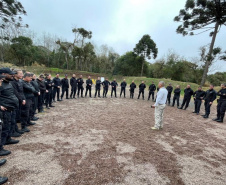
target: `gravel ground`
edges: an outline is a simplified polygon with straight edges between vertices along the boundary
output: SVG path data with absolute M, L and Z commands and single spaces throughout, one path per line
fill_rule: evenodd
M 161 185 L 167 184 L 178 185 L 189 184 L 205 185 L 209 184 L 220 185 L 225 184 L 226 180 L 226 125 L 216 123 L 211 120 L 215 115 L 216 109 L 214 105 L 212 109 L 211 119 L 204 119 L 200 116 L 192 114 L 192 109 L 184 111 L 167 106 L 164 118 L 164 129 L 160 131 L 152 131 L 151 128 L 154 124 L 154 109 L 150 109 L 151 101 L 123 98 L 82 98 L 78 99 L 66 100 L 53 104 L 57 107 L 45 111 L 47 112 L 39 115 L 40 119 L 35 126 L 30 127 L 31 132 L 23 135 L 20 139 L 20 143 L 13 146 L 6 146 L 5 148 L 11 150 L 12 154 L 6 157 L 7 163 L 0 168 L 0 174 L 9 177 L 8 184 L 23 185 L 85 185 L 90 184 L 97 185 L 101 184 L 112 185 L 138 185 L 142 184 Z

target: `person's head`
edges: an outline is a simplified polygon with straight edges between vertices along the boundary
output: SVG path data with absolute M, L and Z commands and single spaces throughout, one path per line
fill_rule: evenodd
M 68 77 L 67 73 L 66 75 L 65 73 L 65 79 L 69 78 Z
M 200 87 L 199 85 L 198 90 L 201 91 L 202 89 L 201 85 Z
M 42 74 L 39 75 L 39 80 L 42 81 L 44 80 L 44 75 Z
M 77 76 L 74 74 L 71 76 L 75 78 Z
M 15 69 L 14 71 L 16 74 L 15 73 L 14 78 L 18 80 L 23 78 L 23 74 L 24 75 L 22 70 L 18 69 Z
M 80 79 L 81 78 L 84 76 L 80 75 Z
M 56 77 L 57 78 L 59 78 L 59 74 L 57 72 Z
M 134 83 L 134 81 L 131 82 Z
M 189 85 L 187 85 L 188 90 L 191 86 Z
M 32 75 L 31 74 L 26 72 L 24 75 L 23 80 L 27 82 L 30 82 L 32 79 Z
M 116 79 L 113 80 L 116 81 Z
M 34 73 L 32 79 L 35 80 L 36 80 L 36 75 Z
M 47 79 L 51 79 L 51 74 L 47 74 L 46 77 Z
M 180 87 L 181 86 L 177 85 L 176 88 L 179 89 Z
M 122 80 L 125 82 L 126 80 L 127 79 Z
M 165 86 L 165 85 L 164 81 L 160 81 L 158 84 L 158 87 L 161 88 Z
M 144 84 L 144 81 L 142 81 L 142 84 Z
M 98 77 L 98 80 L 100 80 L 100 77 Z
M 223 84 L 223 89 L 226 89 L 226 83 Z
M 154 81 L 152 81 L 152 84 L 154 84 Z
M 171 82 L 170 84 L 169 82 L 169 86 L 172 86 Z
M 88 76 L 88 80 L 89 79 L 92 77 Z
M 13 79 L 13 77 L 15 74 L 16 73 L 8 68 L 1 68 L 0 70 L 0 74 L 6 77 L 4 79 L 8 81 L 12 81 Z
M 214 89 L 214 85 L 212 83 L 209 87 L 210 90 Z

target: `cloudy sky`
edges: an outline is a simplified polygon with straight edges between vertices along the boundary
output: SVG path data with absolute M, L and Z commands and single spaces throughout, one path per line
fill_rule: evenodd
M 160 58 L 167 54 L 169 50 L 172 50 L 188 59 L 199 56 L 199 48 L 210 43 L 211 39 L 207 33 L 201 35 L 190 37 L 189 36 L 185 37 L 176 33 L 177 23 L 173 21 L 174 17 L 178 14 L 180 9 L 184 8 L 186 0 L 63 0 L 20 0 L 27 12 L 27 16 L 23 19 L 25 23 L 29 24 L 30 29 L 38 33 L 42 33 L 44 32 L 53 34 L 71 41 L 73 40 L 72 27 L 82 27 L 93 32 L 93 36 L 92 41 L 97 45 L 107 44 L 108 46 L 113 47 L 116 52 L 122 55 L 128 51 L 131 51 L 144 34 L 149 34 L 156 43 L 159 50 L 158 58 Z M 226 50 L 226 27 L 222 27 L 220 32 L 217 37 L 215 46 L 219 46 Z M 212 71 L 226 71 L 226 62 L 219 61 L 212 69 Z

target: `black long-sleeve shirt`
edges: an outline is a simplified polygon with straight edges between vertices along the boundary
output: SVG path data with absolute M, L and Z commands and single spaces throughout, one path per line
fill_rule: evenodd
M 62 88 L 69 88 L 69 82 L 67 78 L 64 78 L 61 80 Z
M 102 82 L 99 80 L 97 80 L 96 83 L 96 88 L 99 89 L 100 89 Z
M 26 98 L 26 99 L 30 99 L 34 97 L 34 95 L 37 95 L 38 94 L 38 90 L 37 92 L 36 90 L 32 85 L 32 84 L 28 82 L 23 80 L 22 82 L 23 84 L 23 88 L 24 94 Z
M 167 88 L 166 88 L 169 94 L 171 94 L 173 90 L 173 87 L 171 86 L 167 86 Z
M 143 91 L 146 87 L 146 85 L 142 83 L 139 85 L 139 90 Z
M 130 85 L 130 89 L 135 89 L 136 88 L 136 84 L 135 83 L 131 83 Z
M 120 86 L 123 88 L 126 88 L 127 84 L 126 82 L 122 82 Z
M 153 92 L 157 89 L 156 88 L 155 84 L 151 84 L 149 87 L 149 91 L 152 92 Z
M 23 85 L 20 80 L 12 79 L 14 80 L 10 82 L 12 85 L 14 89 L 14 92 L 20 103 L 23 103 L 21 102 L 26 99 L 25 98 L 23 91 Z
M 38 82 L 39 88 L 41 93 L 45 93 L 46 91 L 46 87 L 45 82 L 46 81 L 42 80 L 37 79 L 37 84 Z
M 73 77 L 70 79 L 70 83 L 71 87 L 77 87 L 77 81 L 75 77 Z
M 91 88 L 92 84 L 93 84 L 91 79 L 87 79 L 86 82 L 86 87 Z
M 210 89 L 205 92 L 205 96 L 204 97 L 205 101 L 213 102 L 216 98 L 217 93 L 216 92 L 214 89 Z
M 205 95 L 205 91 L 200 90 L 196 90 L 198 91 L 195 91 L 193 95 L 195 99 L 200 100 L 202 100 Z
M 55 77 L 52 81 L 54 83 L 53 87 L 54 85 L 54 88 L 58 88 L 58 86 L 61 86 L 61 82 L 60 78 Z
M 192 89 L 190 88 L 186 88 L 184 91 L 184 97 L 186 97 L 190 98 L 194 93 Z
M 109 87 L 109 85 L 111 85 L 109 81 L 107 80 L 106 80 L 102 82 L 102 85 L 105 87 Z
M 180 88 L 176 88 L 174 91 L 174 96 L 178 97 L 179 95 L 180 97 L 181 89 Z
M 226 89 L 220 89 L 222 90 L 218 91 L 217 95 L 221 97 L 218 99 L 221 100 L 226 101 Z
M 80 79 L 77 79 L 78 86 L 79 88 L 83 87 L 83 84 L 84 82 L 82 78 L 78 78 Z
M 112 81 L 111 84 L 112 88 L 116 88 L 118 85 L 119 84 L 115 81 Z

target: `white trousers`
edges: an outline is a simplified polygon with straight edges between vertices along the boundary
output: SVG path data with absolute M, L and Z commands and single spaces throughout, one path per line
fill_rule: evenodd
M 163 116 L 164 110 L 166 106 L 166 104 L 162 104 L 164 105 L 159 105 L 155 107 L 155 127 L 158 128 L 163 128 Z

